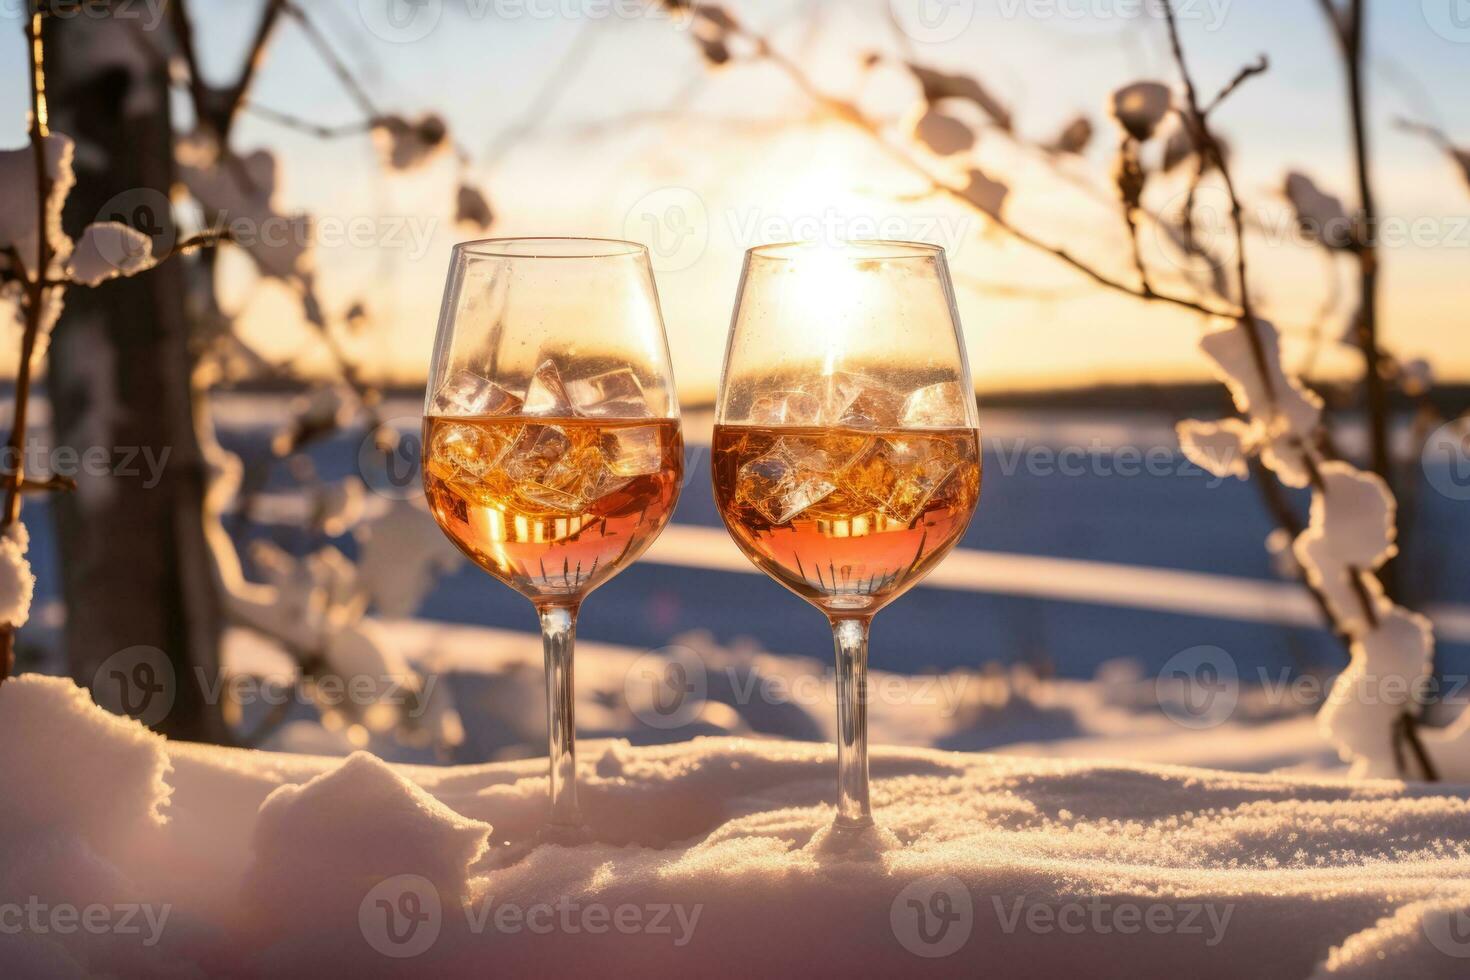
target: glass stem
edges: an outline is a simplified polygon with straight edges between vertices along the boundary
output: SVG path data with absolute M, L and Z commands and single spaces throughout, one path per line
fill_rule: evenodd
M 573 662 L 577 607 L 573 606 L 545 606 L 538 609 L 544 645 L 548 719 L 550 824 L 560 827 L 581 827 L 582 820 L 577 801 L 575 757 L 574 680 Z
M 867 743 L 867 652 L 869 622 L 867 618 L 832 618 L 836 658 L 836 694 L 838 718 L 838 795 L 836 823 L 840 827 L 858 829 L 873 825 L 870 806 Z

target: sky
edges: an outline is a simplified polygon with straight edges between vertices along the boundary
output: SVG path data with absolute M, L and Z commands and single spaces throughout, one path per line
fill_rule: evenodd
M 737 63 L 712 74 L 702 65 L 687 30 L 641 0 L 435 0 L 389 9 L 404 0 L 303 0 L 384 111 L 442 113 L 497 213 L 492 235 L 581 235 L 637 239 L 651 245 L 681 396 L 698 401 L 714 392 L 743 250 L 765 242 L 807 238 L 890 237 L 932 241 L 948 249 L 971 363 L 980 390 L 1207 377 L 1196 343 L 1206 321 L 1190 314 L 1103 293 L 954 204 L 929 197 L 863 133 L 813 115 L 809 101 L 770 65 Z M 1079 112 L 1099 126 L 1092 150 L 1059 173 L 998 135 L 982 134 L 975 159 L 1012 188 L 1006 211 L 1011 221 L 1125 279 L 1132 260 L 1106 178 L 1116 137 L 1104 113 L 1109 93 L 1132 80 L 1175 80 L 1162 21 L 1137 0 L 733 0 L 730 10 L 772 36 L 827 92 L 857 99 L 901 135 L 918 91 L 898 66 L 862 71 L 863 54 L 876 51 L 978 76 L 1011 106 L 1023 136 L 1045 140 Z M 1352 303 L 1350 268 L 1340 263 L 1336 307 L 1326 257 L 1290 236 L 1282 188 L 1287 170 L 1299 169 L 1351 203 L 1354 191 L 1341 69 L 1316 0 L 1179 0 L 1186 48 L 1202 91 L 1212 93 L 1259 53 L 1270 57 L 1271 70 L 1243 87 L 1215 117 L 1258 232 L 1246 244 L 1262 307 L 1283 329 L 1289 358 L 1306 359 L 1314 323 L 1338 335 Z M 1385 344 L 1405 357 L 1428 356 L 1442 378 L 1470 378 L 1470 334 L 1463 296 L 1470 266 L 1470 186 L 1439 150 L 1391 126 L 1398 115 L 1430 121 L 1470 144 L 1470 5 L 1463 0 L 1371 0 L 1373 158 L 1381 209 L 1390 220 L 1384 252 Z M 371 373 L 384 380 L 413 381 L 426 369 L 451 244 L 474 235 L 452 222 L 457 165 L 446 158 L 410 174 L 384 172 L 365 136 L 322 141 L 254 116 L 240 125 L 237 148 L 270 147 L 281 161 L 280 203 L 317 217 L 319 285 L 330 309 L 362 300 L 373 313 L 371 327 L 349 343 Z M 330 125 L 362 116 L 294 24 L 287 24 L 269 50 L 252 97 L 257 103 Z M 224 293 L 252 342 L 311 371 L 326 363 L 283 289 L 258 281 L 237 254 L 222 263 Z M 232 76 L 258 5 L 244 0 L 195 0 L 203 60 L 217 82 Z M 24 53 L 13 3 L 0 12 L 0 146 L 19 146 L 24 134 Z M 1156 232 L 1144 230 L 1144 255 L 1163 276 L 1175 269 Z M 1313 363 L 1328 374 L 1355 367 L 1349 351 L 1331 346 Z M 1145 201 L 1159 210 L 1176 203 L 1183 185 L 1156 182 Z

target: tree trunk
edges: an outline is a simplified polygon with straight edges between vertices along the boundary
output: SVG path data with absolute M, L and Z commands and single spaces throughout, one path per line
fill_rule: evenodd
M 134 278 L 117 279 L 93 289 L 73 288 L 52 340 L 47 375 L 55 443 L 81 453 L 77 491 L 54 498 L 66 609 L 64 638 L 71 674 L 105 704 L 112 693 L 123 709 L 174 738 L 227 741 L 220 702 L 207 696 L 217 675 L 223 616 L 203 529 L 204 461 L 196 438 L 190 396 L 192 360 L 185 306 L 185 268 L 177 258 Z M 66 205 L 63 225 L 75 237 L 94 220 L 120 220 L 155 236 L 155 255 L 166 251 L 174 239 L 166 202 L 174 174 L 167 79 L 161 66 L 148 67 L 137 46 L 154 43 L 132 20 L 80 17 L 48 20 L 45 35 L 54 129 L 76 140 L 77 185 Z

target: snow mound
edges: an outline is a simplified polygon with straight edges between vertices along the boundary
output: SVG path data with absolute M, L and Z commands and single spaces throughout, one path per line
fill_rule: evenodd
M 137 902 L 152 913 L 148 954 L 124 955 L 139 936 L 94 936 L 41 929 L 0 937 L 0 975 L 113 975 L 350 976 L 619 975 L 728 977 L 813 971 L 837 975 L 1180 977 L 1463 976 L 1470 947 L 1470 787 L 1221 772 L 1181 767 L 874 747 L 873 801 L 880 830 L 847 847 L 830 832 L 834 750 L 821 744 L 725 737 L 641 748 L 616 740 L 583 743 L 579 775 L 588 836 L 578 845 L 544 843 L 538 833 L 547 798 L 543 759 L 440 768 L 387 764 L 361 753 L 344 760 L 170 744 L 87 706 L 69 682 L 26 677 L 0 687 L 0 733 L 12 735 L 6 812 L 59 818 L 41 862 L 75 872 L 52 877 L 72 890 L 47 892 L 49 903 Z M 104 837 L 69 810 L 138 813 L 150 818 L 119 821 L 128 832 Z M 0 864 L 35 846 L 36 837 L 10 834 Z M 120 899 L 109 888 L 108 868 L 128 875 L 136 890 Z M 0 903 L 29 893 L 0 875 Z M 167 797 L 166 824 L 152 818 Z
M 483 855 L 491 825 L 459 815 L 371 755 L 356 752 L 338 766 L 300 785 L 283 785 L 272 792 L 260 806 L 252 837 L 255 859 L 245 878 L 247 902 L 273 930 L 297 925 L 317 929 L 320 916 L 350 911 L 353 923 L 364 895 L 383 879 L 410 872 L 426 879 L 438 892 L 442 902 L 459 902 L 470 894 L 466 869 Z
M 7 747 L 0 755 L 0 824 L 8 832 L 65 834 L 99 846 L 161 824 L 170 789 L 164 779 L 168 764 L 164 739 L 133 722 L 102 710 L 72 681 L 23 674 L 0 685 L 0 744 Z

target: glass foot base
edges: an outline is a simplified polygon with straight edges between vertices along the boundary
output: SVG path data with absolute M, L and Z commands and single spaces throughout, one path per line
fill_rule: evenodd
M 884 854 L 901 848 L 901 841 L 890 831 L 870 822 L 865 825 L 854 825 L 834 822 L 816 833 L 803 850 L 818 856 L 851 860 L 880 860 Z
M 589 842 L 593 839 L 586 827 L 581 825 L 552 824 L 548 823 L 537 832 L 535 843 L 539 845 L 575 846 Z

